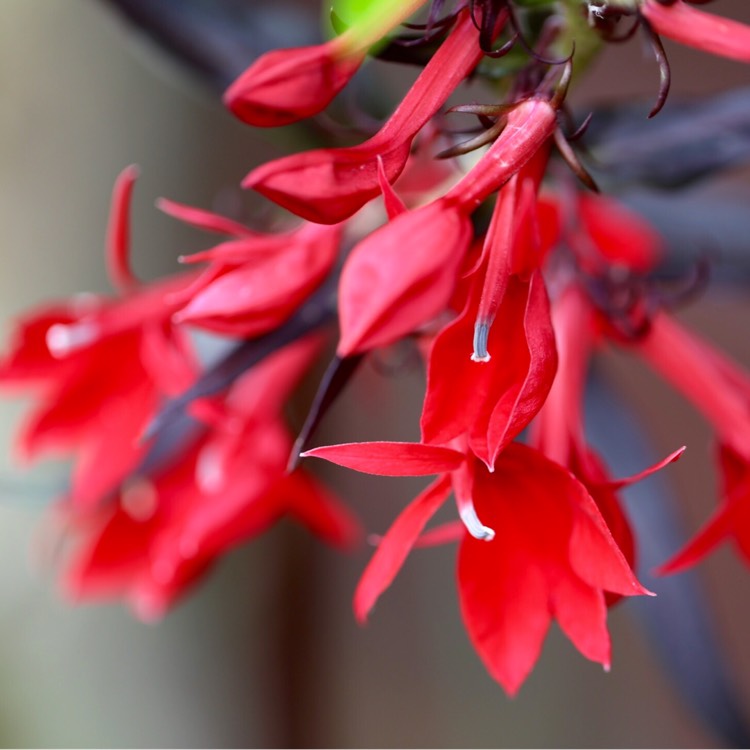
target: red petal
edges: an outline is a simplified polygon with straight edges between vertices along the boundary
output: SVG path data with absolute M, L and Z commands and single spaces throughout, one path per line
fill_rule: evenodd
M 732 536 L 735 524 L 731 507 L 724 505 L 715 511 L 713 515 L 696 536 L 684 547 L 669 560 L 658 568 L 657 572 L 661 575 L 680 573 L 699 562 L 717 547 L 721 543 Z
M 340 44 L 337 38 L 326 44 L 292 49 L 274 50 L 263 55 L 258 59 L 234 81 L 224 95 L 224 103 L 237 117 L 249 124 L 262 127 L 273 127 L 292 123 L 321 112 L 353 76 L 364 58 L 364 52 L 350 57 L 342 56 L 339 51 Z
M 540 272 L 535 272 L 531 278 L 523 321 L 523 327 L 528 355 L 528 365 L 514 400 L 500 399 L 492 412 L 487 429 L 488 463 L 492 466 L 501 452 L 529 423 L 542 407 L 552 387 L 557 367 L 557 357 L 546 289 Z
M 527 164 L 544 147 L 547 140 L 553 133 L 557 120 L 557 113 L 546 99 L 532 97 L 518 103 L 508 115 L 506 127 L 471 171 L 445 196 L 472 210 Z
M 341 335 L 337 353 L 343 357 L 388 344 L 420 327 L 445 309 L 455 285 L 459 266 L 468 247 L 471 235 L 471 222 L 467 217 L 450 206 L 438 201 L 411 212 L 404 213 L 363 240 L 353 249 L 344 266 L 339 286 L 339 308 Z
M 616 201 L 605 196 L 588 193 L 579 193 L 579 216 L 591 240 L 606 261 L 624 266 L 636 272 L 643 273 L 650 271 L 663 255 L 663 242 L 656 230 L 640 216 Z
M 410 141 L 385 144 L 366 142 L 362 145 L 346 149 L 323 149 L 293 154 L 264 164 L 252 171 L 242 182 L 243 188 L 252 188 L 284 208 L 309 221 L 324 224 L 335 224 L 348 218 L 379 193 L 377 158 L 383 159 L 383 168 L 389 182 L 394 182 L 403 169 L 409 155 Z
M 186 306 L 174 318 L 179 321 L 193 321 L 209 326 L 215 323 L 233 326 L 249 335 L 267 330 L 285 319 L 318 285 L 331 268 L 337 256 L 340 227 L 309 227 L 304 234 L 299 233 L 297 243 L 291 245 L 282 252 L 261 257 L 254 262 L 230 269 L 214 278 L 212 267 L 208 269 L 207 283 L 196 291 Z
M 542 405 L 552 384 L 557 361 L 546 293 L 540 275 L 536 274 L 528 284 L 512 276 L 489 337 L 488 348 L 496 354 L 488 362 L 478 363 L 470 360 L 472 336 L 477 307 L 477 287 L 462 315 L 438 335 L 429 357 L 428 382 L 421 423 L 423 440 L 430 443 L 444 443 L 463 432 L 469 432 L 471 450 L 490 466 L 502 449 L 524 429 Z
M 593 499 L 584 486 L 569 474 L 567 484 L 567 494 L 576 511 L 569 546 L 570 563 L 574 571 L 585 581 L 594 587 L 628 596 L 635 595 L 654 595 L 638 582 L 627 561 L 614 539 Z
M 343 221 L 379 193 L 378 159 L 382 159 L 384 172 L 388 182 L 393 183 L 401 173 L 408 159 L 412 140 L 482 58 L 477 32 L 468 12 L 464 11 L 460 15 L 451 34 L 434 55 L 392 116 L 379 132 L 366 142 L 349 148 L 321 149 L 293 155 L 262 165 L 249 174 L 243 182 L 243 187 L 251 187 L 275 202 L 302 217 L 314 222 L 331 223 Z
M 555 618 L 563 631 L 581 653 L 587 658 L 600 663 L 608 670 L 611 662 L 611 645 L 606 623 L 607 611 L 602 591 L 585 584 L 582 580 L 570 577 L 562 577 L 553 591 L 552 606 Z
M 679 0 L 667 6 L 654 0 L 645 0 L 641 11 L 651 24 L 656 32 L 685 45 L 742 62 L 750 62 L 750 27 L 742 23 L 703 12 Z
M 531 671 L 539 656 L 551 619 L 547 586 L 543 575 L 533 560 L 524 555 L 504 529 L 498 529 L 498 535 L 491 542 L 479 541 L 467 535 L 459 547 L 458 568 L 459 596 L 462 615 L 470 638 L 489 673 L 513 696 Z
M 192 226 L 206 231 L 233 236 L 252 238 L 262 236 L 242 224 L 217 214 L 205 210 L 180 203 L 164 198 L 159 198 L 156 203 L 156 207 L 168 215 Z
M 383 538 L 359 581 L 354 597 L 354 610 L 357 620 L 361 623 L 366 622 L 369 613 L 380 596 L 392 583 L 427 522 L 445 501 L 450 491 L 451 483 L 449 477 L 443 476 L 434 482 L 403 510 Z
M 415 544 L 418 548 L 437 546 L 450 543 L 454 543 L 462 540 L 466 534 L 466 527 L 463 522 L 459 520 L 445 523 L 428 530 L 421 535 Z
M 298 471 L 288 476 L 288 481 L 292 482 L 289 491 L 288 505 L 289 511 L 315 535 L 330 544 L 345 549 L 352 549 L 362 539 L 362 529 L 357 519 L 349 509 L 320 483 L 303 472 Z
M 138 168 L 132 164 L 121 172 L 116 181 L 112 197 L 112 204 L 107 233 L 106 248 L 107 265 L 111 282 L 115 288 L 121 292 L 126 292 L 131 290 L 139 284 L 132 274 L 129 263 L 130 241 L 130 205 L 133 188 L 138 175 Z
M 636 474 L 629 477 L 613 480 L 604 481 L 604 484 L 611 489 L 615 490 L 632 485 L 650 476 L 670 464 L 680 459 L 686 449 L 685 445 L 660 461 Z
M 447 448 L 416 443 L 386 442 L 372 442 L 370 443 L 353 443 L 319 447 L 301 454 L 304 457 L 318 457 L 339 465 L 365 473 L 387 476 L 418 476 L 439 474 L 456 470 L 465 460 L 464 454 Z
M 377 160 L 378 170 L 378 181 L 380 189 L 382 193 L 388 219 L 392 220 L 407 210 L 405 205 L 393 188 L 386 174 L 382 157 L 378 156 Z

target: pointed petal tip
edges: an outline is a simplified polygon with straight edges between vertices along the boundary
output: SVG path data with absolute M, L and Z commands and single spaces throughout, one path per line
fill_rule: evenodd
M 365 627 L 369 624 L 369 615 L 372 609 L 372 604 L 369 605 L 361 600 L 360 592 L 356 592 L 352 604 L 354 617 L 358 626 Z
M 258 183 L 259 185 L 259 180 L 256 174 L 257 170 L 254 169 L 245 176 L 240 183 L 241 189 L 253 189 Z
M 662 564 L 651 569 L 651 574 L 660 577 L 679 574 L 687 572 L 688 568 L 692 565 L 694 561 L 690 560 L 681 559 L 679 555 Z
M 122 171 L 121 175 L 126 176 L 131 180 L 135 180 L 139 177 L 141 173 L 141 167 L 137 164 L 133 163 L 125 167 Z

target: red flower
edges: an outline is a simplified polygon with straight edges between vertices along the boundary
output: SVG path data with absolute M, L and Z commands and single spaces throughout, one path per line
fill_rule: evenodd
M 684 328 L 662 311 L 654 318 L 648 334 L 634 343 L 634 348 L 656 370 L 699 409 L 716 430 L 719 447 L 719 467 L 722 477 L 721 504 L 713 516 L 693 540 L 661 568 L 662 572 L 678 572 L 696 563 L 726 539 L 734 539 L 741 553 L 748 559 L 750 547 L 750 383 L 750 375 L 709 344 Z
M 358 69 L 367 54 L 365 49 L 348 54 L 344 51 L 340 37 L 321 45 L 291 49 L 273 50 L 260 57 L 234 81 L 224 94 L 224 103 L 238 118 L 251 125 L 262 127 L 273 127 L 289 124 L 316 114 L 326 108 L 333 98 L 346 86 Z
M 461 315 L 437 335 L 429 356 L 428 382 L 421 423 L 423 440 L 429 443 L 444 443 L 465 433 L 472 452 L 489 467 L 493 466 L 499 454 L 528 424 L 542 406 L 552 384 L 557 364 L 554 337 L 549 315 L 549 305 L 541 274 L 537 271 L 525 282 L 515 277 L 509 281 L 492 330 L 488 346 L 498 354 L 486 363 L 478 364 L 470 359 L 472 336 L 478 308 L 478 295 L 475 290 Z
M 589 493 L 581 483 L 565 470 L 533 449 L 516 443 L 509 445 L 498 459 L 493 473 L 465 454 L 436 446 L 393 444 L 331 446 L 315 449 L 304 455 L 321 457 L 347 467 L 385 475 L 436 473 L 443 475 L 405 509 L 382 540 L 355 593 L 355 613 L 362 622 L 381 593 L 387 588 L 434 512 L 448 496 L 451 480 L 458 497 L 468 490 L 479 517 L 493 528 L 494 534 L 485 528 L 481 540 L 465 533 L 459 549 L 458 578 L 461 609 L 470 638 L 491 675 L 512 695 L 517 691 L 538 658 L 547 629 L 554 618 L 583 655 L 608 667 L 610 662 L 610 641 L 606 626 L 605 591 L 631 596 L 649 593 L 638 583 Z
M 675 0 L 668 4 L 654 0 L 644 0 L 640 11 L 656 32 L 683 44 L 714 54 L 743 62 L 750 62 L 750 27 L 739 22 L 706 13 L 680 0 Z
M 729 540 L 734 541 L 736 548 L 746 563 L 750 565 L 750 462 L 725 445 L 718 445 L 718 463 L 722 478 L 719 494 L 721 498 L 719 506 L 697 534 L 677 553 L 658 569 L 661 574 L 679 573 L 691 567 L 712 552 L 722 543 Z
M 305 224 L 293 231 L 267 235 L 253 232 L 239 225 L 232 229 L 233 224 L 220 217 L 173 204 L 166 204 L 168 212 L 193 224 L 222 231 L 230 230 L 235 237 L 210 249 L 182 259 L 187 262 L 209 262 L 208 266 L 192 285 L 170 299 L 179 310 L 174 317 L 175 322 L 187 322 L 218 332 L 244 336 L 256 336 L 275 328 L 288 318 L 321 283 L 330 272 L 338 256 L 342 227 Z
M 655 267 L 663 253 L 663 242 L 656 230 L 639 215 L 617 201 L 607 196 L 580 192 L 576 199 L 576 220 L 570 222 L 566 239 L 576 255 L 578 265 L 589 274 L 598 275 L 610 272 L 613 267 L 619 267 L 641 274 L 647 273 Z
M 89 507 L 110 493 L 142 457 L 147 447 L 139 440 L 163 395 L 175 393 L 190 385 L 196 370 L 185 335 L 169 323 L 175 307 L 169 303 L 170 296 L 189 285 L 193 277 L 184 275 L 139 288 L 127 265 L 128 214 L 135 169 L 125 170 L 116 183 L 108 249 L 108 263 L 114 284 L 123 290 L 124 297 L 114 301 L 91 295 L 38 309 L 19 321 L 10 350 L 0 367 L 0 383 L 4 386 L 18 386 L 38 390 L 42 401 L 26 422 L 17 445 L 23 456 L 30 459 L 46 451 L 77 456 L 72 475 L 71 500 L 77 507 Z
M 457 272 L 471 240 L 470 214 L 488 197 L 524 167 L 543 149 L 556 123 L 556 111 L 547 99 L 533 98 L 521 102 L 509 113 L 507 127 L 475 167 L 444 196 L 411 212 L 404 212 L 359 243 L 349 257 L 342 273 L 339 298 L 341 333 L 338 355 L 345 356 L 390 343 L 427 322 L 445 308 L 455 285 Z
M 542 174 L 538 164 L 531 164 L 532 174 L 526 169 L 511 178 L 501 190 L 484 244 L 480 265 L 485 274 L 477 273 L 462 314 L 438 335 L 429 355 L 428 386 L 422 416 L 422 436 L 426 443 L 442 443 L 465 434 L 471 451 L 491 469 L 502 449 L 523 430 L 542 406 L 551 386 L 557 363 L 554 339 L 545 287 L 538 266 L 547 249 L 541 246 L 535 212 L 537 186 Z M 470 359 L 467 355 L 473 333 L 474 349 Z M 546 164 L 546 152 L 539 152 L 539 162 Z M 502 353 L 500 357 L 490 358 L 489 349 Z
M 413 139 L 482 58 L 478 42 L 478 33 L 466 9 L 459 15 L 455 29 L 434 55 L 392 116 L 373 138 L 353 147 L 320 149 L 291 155 L 262 165 L 251 172 L 244 180 L 243 187 L 254 189 L 285 208 L 308 220 L 323 223 L 336 223 L 346 219 L 379 194 L 378 159 L 382 159 L 383 170 L 388 181 L 392 183 L 401 173 L 407 161 Z
M 617 493 L 619 488 L 641 480 L 679 458 L 684 451 L 684 447 L 671 454 L 665 459 L 632 477 L 612 481 L 603 461 L 589 445 L 585 437 L 583 421 L 583 396 L 590 359 L 600 340 L 596 312 L 578 287 L 571 284 L 553 304 L 553 320 L 559 357 L 559 365 L 556 377 L 547 399 L 533 424 L 532 445 L 558 464 L 567 468 L 580 480 L 595 501 L 613 536 L 631 567 L 635 565 L 635 546 L 633 534 Z M 607 601 L 610 605 L 619 600 L 619 596 L 607 593 Z
M 364 59 L 370 47 L 419 8 L 426 0 L 406 0 L 402 2 L 377 3 L 343 34 L 322 45 L 272 51 L 260 57 L 229 87 L 224 96 L 224 103 L 239 118 L 252 125 L 264 127 L 286 125 L 316 114 L 326 108 L 331 101 L 349 82 Z
M 475 166 L 444 196 L 447 200 L 456 202 L 468 213 L 473 212 L 479 205 L 517 173 L 536 155 L 542 152 L 555 129 L 557 121 L 556 103 L 543 96 L 534 96 L 516 103 L 506 116 L 506 125 L 502 132 Z
M 66 589 L 76 599 L 127 598 L 142 619 L 156 619 L 226 551 L 258 535 L 283 516 L 290 513 L 325 540 L 338 545 L 350 545 L 359 533 L 355 520 L 327 490 L 301 470 L 287 476 L 286 465 L 292 442 L 279 415 L 286 399 L 318 348 L 316 341 L 304 340 L 277 352 L 240 379 L 225 398 L 199 403 L 196 413 L 211 427 L 188 452 L 150 476 L 132 478 L 113 504 L 104 509 L 99 517 L 83 521 L 73 518 L 80 528 L 78 548 L 65 574 Z
M 344 266 L 339 286 L 339 311 L 341 336 L 337 351 L 340 356 L 347 356 L 391 343 L 431 320 L 446 307 L 455 285 L 459 267 L 470 243 L 472 231 L 470 220 L 462 211 L 447 202 L 439 200 L 411 212 L 405 212 L 364 239 L 353 249 Z

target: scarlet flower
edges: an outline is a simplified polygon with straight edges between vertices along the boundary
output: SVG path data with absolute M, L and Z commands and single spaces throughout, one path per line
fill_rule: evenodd
M 489 467 L 493 466 L 499 454 L 528 424 L 542 406 L 552 384 L 557 364 L 554 336 L 549 315 L 549 305 L 541 274 L 536 271 L 526 282 L 516 277 L 509 279 L 488 345 L 499 355 L 480 365 L 470 359 L 472 335 L 477 314 L 479 295 L 474 291 L 461 315 L 438 334 L 429 355 L 428 382 L 421 423 L 423 440 L 429 443 L 444 443 L 462 434 L 466 434 L 471 451 Z
M 696 563 L 726 539 L 734 539 L 741 553 L 747 558 L 750 500 L 750 375 L 707 342 L 685 328 L 663 311 L 654 317 L 647 334 L 632 344 L 633 348 L 659 373 L 688 399 L 714 427 L 719 445 L 719 469 L 722 476 L 720 506 L 694 539 L 661 568 L 662 572 L 678 572 Z
M 75 599 L 126 598 L 142 619 L 158 619 L 224 552 L 259 535 L 286 514 L 291 514 L 323 539 L 338 546 L 349 546 L 358 536 L 358 525 L 348 511 L 321 485 L 301 469 L 289 475 L 285 474 L 291 439 L 281 419 L 281 409 L 290 392 L 318 350 L 318 341 L 306 339 L 276 352 L 240 379 L 226 397 L 199 403 L 195 413 L 210 426 L 188 451 L 151 475 L 132 477 L 120 492 L 115 503 L 102 510 L 98 517 L 72 520 L 80 527 L 77 548 L 64 575 L 65 590 Z
M 169 323 L 175 308 L 168 299 L 193 281 L 192 275 L 177 276 L 148 286 L 138 286 L 127 265 L 129 201 L 136 174 L 133 167 L 122 172 L 115 187 L 108 245 L 108 263 L 113 283 L 124 291 L 122 298 L 115 300 L 89 295 L 37 309 L 20 320 L 8 353 L 0 366 L 0 385 L 37 390 L 42 400 L 27 420 L 18 441 L 18 449 L 27 460 L 46 452 L 76 455 L 70 490 L 71 502 L 78 508 L 88 508 L 105 498 L 141 459 L 147 447 L 139 439 L 162 397 L 186 388 L 195 376 L 195 363 L 186 337 Z
M 191 285 L 172 297 L 171 301 L 178 310 L 173 318 L 177 322 L 187 322 L 216 332 L 247 336 L 256 336 L 275 328 L 292 314 L 330 272 L 337 258 L 342 226 L 323 226 L 306 223 L 294 230 L 275 234 L 260 234 L 218 215 L 163 200 L 160 206 L 170 214 L 200 228 L 230 234 L 232 238 L 202 252 L 181 259 L 188 263 L 209 262 L 208 266 Z
M 346 356 L 390 343 L 426 323 L 445 308 L 455 285 L 457 274 L 471 239 L 470 215 L 485 199 L 517 173 L 543 149 L 555 126 L 556 110 L 547 98 L 533 98 L 519 102 L 508 115 L 507 127 L 475 167 L 444 196 L 413 211 L 402 213 L 367 237 L 355 247 L 344 266 L 339 289 L 339 305 L 341 332 L 338 355 Z
M 469 492 L 478 516 L 495 531 L 477 536 L 465 533 L 460 543 L 458 569 L 459 596 L 463 618 L 473 644 L 491 675 L 511 694 L 515 694 L 537 661 L 547 631 L 553 617 L 583 655 L 609 668 L 610 640 L 606 625 L 605 591 L 629 596 L 650 593 L 638 583 L 591 496 L 575 477 L 534 449 L 512 442 L 497 459 L 494 474 L 464 452 L 436 446 L 385 443 L 326 446 L 305 453 L 357 470 L 386 475 L 438 474 L 442 475 L 404 510 L 382 539 L 357 588 L 354 603 L 356 616 L 362 623 L 382 592 L 389 586 L 432 515 L 447 498 L 452 483 L 457 497 Z
M 341 334 L 337 352 L 342 357 L 362 352 L 391 343 L 421 326 L 440 313 L 446 306 L 455 286 L 458 270 L 471 240 L 472 229 L 470 219 L 454 205 L 439 200 L 413 211 L 403 213 L 361 241 L 352 251 L 343 268 L 339 288 L 339 315 Z
M 321 45 L 271 51 L 260 57 L 234 81 L 224 94 L 224 104 L 242 121 L 258 127 L 275 127 L 293 123 L 316 114 L 323 110 L 340 91 L 347 85 L 365 58 L 367 50 L 358 50 L 348 54 L 343 50 L 340 37 Z
M 663 254 L 663 241 L 654 228 L 639 215 L 619 202 L 607 196 L 581 192 L 576 195 L 575 218 L 568 223 L 566 239 L 575 253 L 578 265 L 588 273 L 595 276 L 608 272 L 613 267 L 620 267 L 639 274 L 647 273 L 656 266 Z
M 572 284 L 553 303 L 553 321 L 559 357 L 559 367 L 549 395 L 532 426 L 531 444 L 556 463 L 569 469 L 581 482 L 595 501 L 613 536 L 631 567 L 635 565 L 635 545 L 632 530 L 617 493 L 619 489 L 643 479 L 679 458 L 684 451 L 683 447 L 658 463 L 631 477 L 613 481 L 604 462 L 589 445 L 585 436 L 583 422 L 583 396 L 590 359 L 601 339 L 596 312 L 583 293 L 576 285 Z M 610 605 L 621 598 L 608 592 L 607 601 Z
M 640 11 L 656 32 L 683 44 L 714 54 L 743 62 L 750 62 L 750 27 L 739 22 L 704 12 L 680 0 L 665 3 L 658 0 L 643 0 Z
M 682 572 L 699 562 L 725 541 L 733 541 L 737 550 L 746 563 L 750 565 L 750 462 L 730 447 L 721 443 L 718 447 L 718 465 L 720 469 L 721 479 L 719 491 L 720 503 L 710 518 L 683 548 L 659 568 L 661 574 L 672 574 Z
M 375 136 L 361 144 L 347 148 L 330 148 L 303 152 L 265 163 L 251 172 L 242 183 L 244 187 L 254 189 L 283 207 L 310 221 L 329 224 L 343 221 L 380 193 L 377 159 L 382 159 L 382 166 L 386 179 L 392 184 L 401 173 L 409 156 L 412 140 L 483 57 L 478 42 L 478 33 L 467 9 L 460 13 L 454 30 L 431 59 L 393 115 Z
M 370 47 L 391 29 L 397 26 L 423 4 L 425 0 L 378 0 L 343 34 L 322 45 L 272 51 L 262 56 L 240 75 L 224 94 L 224 104 L 239 118 L 249 124 L 262 127 L 271 127 L 289 124 L 316 114 L 326 108 L 331 101 L 349 82 L 363 61 Z

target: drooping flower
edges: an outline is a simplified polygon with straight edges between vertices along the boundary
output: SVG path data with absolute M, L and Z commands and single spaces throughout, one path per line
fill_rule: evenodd
M 329 274 L 337 258 L 342 232 L 342 226 L 324 226 L 306 223 L 291 231 L 267 234 L 255 232 L 222 217 L 170 202 L 162 202 L 161 207 L 172 215 L 201 228 L 230 234 L 231 238 L 207 250 L 183 258 L 184 263 L 208 262 L 208 266 L 190 285 L 170 299 L 177 310 L 173 319 L 218 332 L 251 337 L 262 334 L 276 327 L 289 317 Z
M 440 313 L 446 306 L 455 286 L 459 268 L 470 243 L 472 232 L 470 218 L 447 202 L 438 200 L 414 211 L 402 213 L 393 220 L 368 236 L 353 249 L 343 268 L 339 289 L 339 315 L 341 334 L 337 352 L 341 356 L 347 356 L 389 344 L 416 329 Z
M 78 507 L 91 507 L 109 494 L 144 455 L 147 447 L 139 438 L 162 398 L 188 387 L 197 370 L 186 334 L 173 326 L 170 319 L 176 308 L 169 299 L 193 282 L 193 274 L 185 274 L 147 285 L 139 285 L 127 265 L 129 202 L 136 173 L 132 167 L 121 174 L 115 187 L 108 245 L 108 264 L 114 285 L 123 291 L 120 300 L 87 294 L 62 303 L 42 307 L 20 319 L 8 353 L 0 365 L 0 386 L 30 389 L 38 394 L 41 402 L 27 419 L 17 443 L 21 455 L 29 460 L 45 453 L 75 456 L 70 492 L 71 502 Z
M 226 552 L 258 535 L 288 513 L 326 541 L 348 547 L 358 536 L 358 524 L 337 499 L 302 469 L 288 475 L 285 468 L 292 441 L 281 419 L 281 409 L 289 394 L 319 348 L 316 340 L 306 339 L 278 351 L 242 377 L 225 397 L 196 403 L 195 414 L 208 426 L 185 452 L 147 475 L 131 477 L 111 504 L 89 519 L 72 518 L 78 528 L 76 549 L 63 577 L 66 590 L 75 600 L 125 598 L 143 620 L 160 616 Z
M 457 279 L 457 275 L 472 236 L 470 216 L 480 204 L 531 161 L 544 147 L 555 127 L 556 111 L 554 104 L 546 97 L 535 97 L 520 102 L 507 114 L 507 127 L 471 171 L 460 180 L 446 195 L 413 211 L 402 213 L 367 237 L 354 248 L 343 269 L 339 290 L 339 313 L 341 332 L 338 355 L 345 356 L 390 343 L 428 322 L 447 305 Z
M 458 568 L 459 596 L 463 618 L 473 644 L 491 675 L 511 694 L 515 694 L 537 660 L 547 631 L 554 618 L 583 655 L 609 668 L 610 642 L 606 626 L 605 591 L 629 596 L 649 593 L 638 583 L 588 491 L 574 476 L 530 447 L 512 442 L 500 455 L 492 473 L 470 455 L 447 447 L 380 443 L 325 446 L 305 453 L 357 470 L 386 475 L 439 474 L 439 478 L 402 512 L 380 543 L 355 593 L 355 614 L 363 622 L 380 594 L 388 587 L 432 515 L 447 498 L 452 485 L 458 499 L 468 491 L 477 515 L 495 534 L 464 534 L 460 544 Z
M 380 193 L 377 159 L 381 160 L 386 179 L 391 183 L 400 175 L 408 159 L 413 139 L 442 106 L 454 90 L 481 60 L 483 54 L 478 43 L 478 33 L 467 9 L 459 14 L 455 28 L 431 59 L 394 113 L 376 135 L 363 143 L 352 147 L 321 149 L 294 154 L 263 164 L 252 171 L 243 182 L 244 187 L 254 189 L 283 207 L 308 220 L 327 224 L 343 221 Z
M 691 567 L 703 559 L 725 541 L 732 541 L 746 564 L 750 564 L 750 462 L 728 446 L 719 444 L 718 449 L 718 462 L 721 478 L 719 490 L 719 505 L 709 519 L 684 547 L 658 569 L 661 574 L 679 573 Z
M 349 82 L 363 61 L 370 47 L 419 8 L 426 0 L 375 0 L 344 33 L 321 45 L 290 49 L 274 50 L 263 55 L 238 77 L 224 94 L 224 103 L 236 116 L 249 124 L 262 127 L 271 127 L 289 124 L 316 114 L 326 108 L 331 101 Z
M 478 306 L 478 294 L 474 293 L 459 317 L 437 335 L 429 356 L 428 382 L 421 423 L 423 440 L 429 443 L 444 443 L 460 435 L 466 435 L 473 453 L 491 467 L 504 447 L 525 428 L 543 404 L 553 380 L 557 362 L 553 333 L 549 316 L 549 305 L 541 276 L 537 271 L 526 283 L 516 278 L 510 280 L 497 316 L 490 343 L 496 354 L 489 362 L 479 364 L 471 360 L 472 337 Z
M 421 423 L 423 441 L 430 443 L 443 443 L 460 436 L 465 436 L 473 453 L 492 469 L 499 453 L 525 428 L 544 403 L 552 383 L 557 363 L 548 299 L 539 266 L 548 248 L 541 246 L 536 217 L 536 192 L 542 172 L 532 165 L 533 177 L 525 169 L 512 177 L 501 189 L 463 312 L 436 337 L 429 355 L 428 382 Z M 498 354 L 494 359 L 489 355 L 490 348 Z M 546 153 L 540 153 L 542 163 L 546 163 Z M 473 354 L 466 356 L 473 340 Z
M 632 348 L 702 413 L 715 430 L 718 446 L 718 467 L 721 475 L 720 504 L 713 516 L 687 545 L 662 567 L 662 572 L 678 572 L 698 562 L 725 540 L 733 539 L 742 555 L 747 559 L 750 546 L 748 538 L 750 511 L 750 383 L 750 374 L 729 359 L 709 343 L 685 328 L 665 312 L 660 312 L 653 319 L 647 333 L 632 343 Z
M 585 437 L 583 413 L 583 397 L 590 360 L 596 348 L 601 345 L 602 339 L 597 313 L 578 285 L 571 283 L 557 298 L 553 306 L 553 320 L 559 358 L 559 367 L 549 395 L 532 426 L 531 444 L 556 463 L 569 469 L 585 487 L 596 503 L 614 538 L 631 567 L 635 567 L 635 540 L 626 514 L 618 496 L 618 489 L 643 479 L 679 458 L 684 451 L 684 447 L 671 454 L 665 459 L 633 476 L 625 479 L 613 480 L 603 460 L 590 445 Z M 606 602 L 611 605 L 621 598 L 609 592 Z

